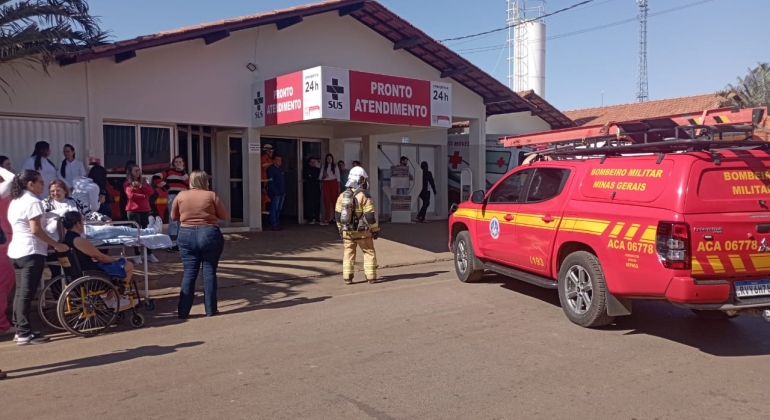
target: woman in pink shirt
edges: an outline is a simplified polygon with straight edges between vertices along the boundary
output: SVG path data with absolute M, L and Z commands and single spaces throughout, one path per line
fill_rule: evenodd
M 127 218 L 139 224 L 143 229 L 148 227 L 151 208 L 149 200 L 153 194 L 154 190 L 147 179 L 143 177 L 141 168 L 135 164 L 128 167 L 127 174 L 127 179 L 124 185 L 127 200 L 126 204 Z M 134 247 L 135 256 L 133 260 L 135 264 L 142 264 L 139 248 Z M 159 262 L 150 249 L 147 249 L 147 258 L 149 262 Z
M 16 282 L 15 271 L 8 257 L 8 247 L 12 238 L 12 228 L 8 219 L 8 208 L 11 202 L 10 191 L 11 182 L 15 175 L 3 167 L 0 167 L 0 228 L 5 236 L 5 240 L 0 246 L 0 336 L 16 333 L 14 329 L 9 322 L 6 315 L 6 311 L 10 294 Z

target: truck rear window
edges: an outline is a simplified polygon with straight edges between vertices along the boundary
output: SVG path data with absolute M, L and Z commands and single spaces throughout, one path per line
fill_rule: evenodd
M 700 199 L 704 201 L 729 201 L 747 199 L 754 201 L 761 199 L 770 200 L 770 170 L 753 170 L 712 168 L 704 170 L 700 175 L 700 180 L 698 188 L 698 194 Z
M 649 203 L 657 199 L 663 192 L 670 178 L 673 161 L 665 160 L 658 165 L 653 159 L 638 160 L 624 159 L 608 159 L 605 163 L 596 165 L 589 170 L 582 183 L 581 191 L 584 196 L 589 198 L 644 203 Z

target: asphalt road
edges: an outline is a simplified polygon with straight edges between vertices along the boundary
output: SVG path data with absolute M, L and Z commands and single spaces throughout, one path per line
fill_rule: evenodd
M 127 418 L 152 419 L 504 419 L 770 419 L 770 399 L 766 391 L 770 377 L 770 324 L 758 318 L 743 317 L 720 325 L 701 321 L 689 312 L 658 303 L 637 304 L 634 316 L 619 319 L 614 326 L 600 330 L 585 330 L 566 321 L 554 292 L 494 276 L 477 285 L 457 282 L 450 262 L 381 271 L 385 283 L 344 286 L 336 277 L 220 290 L 222 316 L 180 322 L 173 317 L 174 299 L 162 301 L 146 328 L 117 327 L 115 332 L 87 340 L 61 336 L 48 345 L 18 347 L 7 341 L 0 342 L 0 367 L 9 373 L 9 379 L 0 382 L 0 411 L 3 419 L 52 419 Z M 203 313 L 199 304 L 193 313 Z

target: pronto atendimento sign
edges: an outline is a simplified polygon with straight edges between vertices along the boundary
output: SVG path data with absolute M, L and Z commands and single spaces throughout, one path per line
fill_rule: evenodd
M 450 128 L 452 123 L 452 85 L 447 83 L 406 78 L 328 67 L 317 67 L 254 83 L 252 88 L 253 108 L 252 116 L 254 128 L 319 119 L 324 119 L 402 125 Z

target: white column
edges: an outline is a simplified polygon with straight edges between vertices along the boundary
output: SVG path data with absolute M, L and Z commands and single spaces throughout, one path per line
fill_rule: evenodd
M 431 168 L 433 172 L 438 194 L 436 200 L 436 212 L 438 217 L 442 219 L 448 218 L 448 181 L 447 177 L 448 157 L 448 146 L 445 141 L 442 145 L 437 148 L 437 152 L 439 155 L 434 158 L 435 168 Z
M 244 224 L 254 231 L 262 231 L 262 225 L 261 202 L 262 195 L 261 180 L 261 154 L 253 154 L 249 152 L 249 143 L 255 143 L 260 144 L 260 129 L 248 128 L 243 130 L 244 182 Z
M 102 167 L 104 163 L 103 122 L 102 106 L 95 101 L 99 96 L 94 91 L 95 87 L 92 81 L 93 78 L 92 69 L 87 62 L 83 64 L 85 68 L 85 78 L 86 88 L 85 92 L 87 107 L 84 125 L 85 144 L 88 156 L 79 156 L 87 166 L 89 157 L 95 157 L 101 159 Z
M 373 200 L 374 206 L 377 211 L 378 215 L 382 212 L 380 208 L 380 195 L 378 165 L 378 141 L 376 136 L 361 136 L 361 154 L 362 158 L 361 163 L 363 167 L 369 176 L 369 190 Z
M 214 139 L 214 161 L 213 169 L 214 173 L 210 174 L 214 179 L 213 189 L 220 198 L 227 209 L 231 209 L 230 172 L 230 151 L 228 133 L 221 131 L 217 131 Z M 231 224 L 232 214 L 228 213 L 228 220 L 221 225 L 228 228 Z
M 485 119 L 474 119 L 470 120 L 469 135 L 469 151 L 470 157 L 469 165 L 473 175 L 473 191 L 486 189 L 486 140 Z

